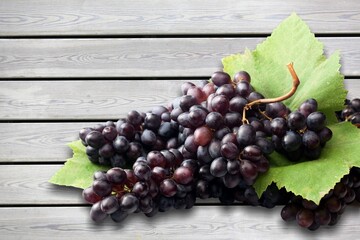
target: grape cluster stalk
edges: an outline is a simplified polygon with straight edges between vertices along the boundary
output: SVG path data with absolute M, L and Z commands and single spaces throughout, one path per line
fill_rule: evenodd
M 227 73 L 220 71 L 213 73 L 209 81 L 203 81 L 198 85 L 186 81 L 181 87 L 182 96 L 175 99 L 165 106 L 158 106 L 147 112 L 130 111 L 127 116 L 115 122 L 111 121 L 91 127 L 81 129 L 79 135 L 90 161 L 97 164 L 110 166 L 110 170 L 94 172 L 93 185 L 83 191 L 83 198 L 92 205 L 90 215 L 93 221 L 101 221 L 108 217 L 117 222 L 121 222 L 131 213 L 142 213 L 149 217 L 173 209 L 190 209 L 195 203 L 196 199 L 218 198 L 221 203 L 229 205 L 235 202 L 270 208 L 280 204 L 293 205 L 298 202 L 292 194 L 272 184 L 259 198 L 253 187 L 258 175 L 267 171 L 270 166 L 267 156 L 276 151 L 288 157 L 292 161 L 315 160 L 321 156 L 321 149 L 332 136 L 331 130 L 327 128 L 325 115 L 317 110 L 318 106 L 315 99 L 309 99 L 302 103 L 297 110 L 292 112 L 281 102 L 294 94 L 300 82 L 291 63 L 288 67 L 293 80 L 292 89 L 284 95 L 276 98 L 266 98 L 252 87 L 250 74 L 243 70 L 230 77 Z M 297 209 L 302 208 L 296 204 Z

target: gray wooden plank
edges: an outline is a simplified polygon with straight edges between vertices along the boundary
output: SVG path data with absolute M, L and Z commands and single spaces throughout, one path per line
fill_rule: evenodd
M 47 182 L 55 172 L 60 169 L 63 165 L 5 165 L 0 167 L 0 205 L 34 204 L 38 205 L 45 204 L 86 204 L 81 195 L 81 189 L 59 186 Z
M 35 120 L 88 119 L 94 120 L 99 119 L 116 119 L 125 116 L 130 110 L 145 111 L 151 110 L 154 106 L 165 105 L 178 96 L 180 96 L 180 87 L 182 83 L 188 80 L 143 80 L 114 81 L 100 80 L 92 81 L 81 80 L 77 81 L 0 81 L 0 120 Z M 348 97 L 351 98 L 360 97 L 360 79 L 345 79 L 345 87 L 349 90 Z M 198 84 L 199 80 L 194 81 L 190 81 Z
M 71 149 L 66 145 L 67 143 L 78 139 L 78 131 L 84 127 L 94 126 L 95 123 L 86 122 L 78 123 L 0 123 L 0 131 L 1 135 L 0 140 L 0 162 L 63 162 L 72 156 Z
M 127 35 L 136 34 L 236 34 L 269 33 L 285 18 L 293 12 L 297 12 L 310 26 L 315 33 L 360 33 L 360 21 L 358 16 L 360 7 L 359 0 L 334 1 L 330 3 L 326 0 L 313 1 L 309 0 L 299 0 L 284 2 L 280 0 L 262 1 L 242 0 L 244 1 L 228 0 L 204 1 L 200 0 L 190 1 L 191 0 L 151 1 L 142 0 L 132 1 L 121 1 L 111 0 L 104 3 L 93 0 L 72 0 L 60 1 L 33 0 L 31 5 L 25 0 L 2 0 L 0 4 L 0 35 L 5 36 L 34 35 L 104 35 L 123 34 Z
M 141 214 L 134 214 L 130 216 L 121 223 L 115 223 L 108 219 L 99 224 L 92 223 L 88 215 L 89 209 L 85 207 L 35 207 L 13 208 L 0 208 L 0 236 L 6 240 L 19 239 L 66 239 L 90 240 L 95 239 L 110 239 L 117 236 L 122 239 L 197 239 L 201 240 L 216 239 L 222 240 L 237 239 L 317 239 L 321 240 L 356 239 L 360 232 L 358 220 L 360 211 L 359 207 L 351 206 L 347 209 L 338 224 L 332 227 L 323 227 L 314 232 L 298 227 L 295 223 L 287 224 L 280 217 L 281 206 L 270 210 L 258 207 L 238 206 L 221 207 L 217 206 L 197 206 L 189 210 L 174 210 L 158 214 L 152 218 L 148 218 Z
M 186 80 L 138 80 L 116 81 L 100 80 L 89 81 L 83 80 L 73 81 L 0 81 L 0 119 L 13 119 L 13 120 L 26 119 L 115 119 L 126 116 L 130 110 L 147 111 L 151 110 L 154 106 L 165 105 L 172 100 L 181 95 L 180 86 Z M 193 81 L 192 82 L 197 83 L 200 81 Z
M 252 49 L 264 38 L 127 38 L 125 39 L 0 39 L 0 70 L 2 78 L 11 78 L 82 77 L 165 77 L 180 77 L 209 76 L 215 71 L 221 69 L 221 58 L 231 54 L 241 52 L 248 48 Z M 331 53 L 338 49 L 342 52 L 342 72 L 349 76 L 360 76 L 358 64 L 360 57 L 360 37 L 345 37 L 343 38 L 318 38 L 324 43 L 326 52 Z

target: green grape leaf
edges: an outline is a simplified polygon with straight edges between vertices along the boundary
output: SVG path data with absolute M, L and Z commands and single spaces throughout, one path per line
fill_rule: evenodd
M 254 185 L 255 190 L 259 195 L 266 190 L 267 186 L 275 182 L 279 188 L 284 187 L 288 190 L 307 199 L 319 203 L 321 198 L 332 189 L 337 182 L 345 175 L 349 173 L 350 168 L 354 166 L 360 167 L 360 131 L 349 122 L 343 122 L 341 123 L 333 124 L 329 126 L 333 133 L 333 137 L 322 150 L 320 159 L 312 161 L 305 161 L 298 163 L 291 162 L 284 156 L 280 154 L 271 154 L 270 158 L 271 166 L 268 172 L 259 176 Z
M 254 186 L 259 196 L 266 190 L 267 186 L 274 182 L 280 187 L 285 187 L 287 190 L 317 203 L 344 175 L 349 173 L 349 169 L 353 166 L 360 166 L 360 148 L 356 147 L 360 145 L 360 133 L 355 127 L 348 123 L 334 124 L 337 122 L 335 111 L 342 109 L 347 92 L 344 87 L 344 78 L 340 71 L 340 56 L 338 51 L 327 58 L 324 54 L 323 45 L 314 35 L 306 24 L 296 14 L 292 14 L 280 24 L 266 40 L 260 44 L 252 51 L 246 49 L 243 54 L 233 54 L 222 59 L 224 70 L 232 76 L 238 71 L 243 70 L 248 71 L 251 76 L 251 83 L 253 87 L 267 98 L 279 97 L 288 92 L 292 86 L 292 78 L 286 66 L 290 62 L 294 62 L 294 68 L 300 80 L 300 84 L 295 94 L 283 102 L 292 110 L 297 109 L 302 102 L 310 98 L 315 98 L 319 106 L 319 111 L 325 113 L 333 133 L 333 137 L 322 151 L 321 158 L 317 160 L 298 163 L 289 162 L 282 154 L 274 153 L 269 157 L 271 165 L 270 170 L 258 178 Z
M 228 73 L 232 76 L 238 71 L 243 70 L 248 71 L 251 76 L 251 83 L 253 87 L 267 98 L 279 97 L 288 92 L 292 86 L 292 78 L 286 66 L 289 62 L 294 62 L 294 68 L 300 80 L 300 85 L 295 94 L 283 102 L 292 110 L 297 109 L 304 100 L 311 98 L 315 98 L 318 102 L 320 111 L 326 114 L 329 123 L 337 122 L 335 111 L 343 108 L 344 102 L 347 92 L 344 87 L 344 77 L 340 73 L 339 52 L 336 52 L 328 58 L 325 57 L 323 50 L 323 44 L 317 40 L 306 24 L 295 14 L 293 14 L 280 24 L 266 40 L 258 45 L 254 51 L 245 50 L 244 54 L 235 54 L 223 58 L 224 71 Z
M 88 187 L 92 185 L 93 179 L 93 175 L 95 171 L 100 170 L 107 170 L 109 167 L 102 166 L 94 164 L 89 161 L 85 151 L 85 147 L 82 144 L 80 140 L 77 141 L 69 142 L 68 146 L 73 150 L 73 157 L 67 160 L 63 167 L 56 172 L 49 181 L 49 182 L 54 184 L 74 187 L 83 189 Z

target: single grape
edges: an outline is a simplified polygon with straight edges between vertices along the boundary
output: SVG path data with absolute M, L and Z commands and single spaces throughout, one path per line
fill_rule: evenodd
M 181 91 L 183 95 L 186 95 L 188 90 L 189 88 L 190 90 L 190 88 L 195 86 L 195 84 L 190 82 L 184 82 L 181 86 Z
M 211 164 L 210 167 L 210 171 L 213 176 L 218 177 L 224 177 L 227 172 L 227 161 L 226 159 L 222 157 L 217 157 L 219 158 L 214 159 Z
M 315 99 L 309 99 L 302 103 L 298 109 L 299 112 L 307 118 L 310 114 L 317 111 L 317 103 Z
M 86 144 L 87 144 L 92 147 L 97 149 L 101 147 L 105 142 L 104 136 L 103 136 L 101 132 L 95 131 L 91 131 L 86 135 L 85 140 Z
M 132 193 L 136 195 L 139 198 L 143 198 L 147 195 L 149 191 L 149 187 L 147 183 L 143 182 L 139 182 L 135 183 L 132 189 Z
M 296 132 L 292 131 L 287 131 L 285 135 L 283 136 L 282 141 L 282 146 L 287 152 L 291 152 L 295 151 L 299 149 L 302 143 L 302 139 L 300 135 Z
M 156 134 L 151 130 L 146 129 L 142 132 L 141 137 L 141 142 L 146 145 L 148 146 L 152 146 L 156 144 L 157 138 Z
M 219 129 L 222 125 L 223 127 L 224 121 L 223 117 L 220 113 L 216 112 L 210 112 L 207 116 L 205 121 L 207 126 L 211 128 L 212 129 Z
M 134 165 L 134 173 L 135 175 L 138 179 L 146 181 L 150 179 L 151 175 L 151 169 L 148 164 L 140 163 L 141 164 Z
M 287 119 L 288 122 L 288 126 L 290 129 L 295 131 L 300 130 L 306 127 L 306 120 L 304 115 L 302 115 L 299 111 L 295 111 L 291 113 L 290 113 Z
M 246 125 L 241 125 L 237 133 L 237 140 L 239 144 L 243 146 L 247 146 L 252 144 L 255 143 L 256 137 L 256 132 L 253 126 L 252 126 L 248 124 L 244 124 Z
M 222 145 L 220 150 L 221 154 L 223 157 L 228 159 L 233 160 L 237 158 L 238 158 L 239 154 L 240 153 L 238 148 L 234 143 L 230 142 L 229 142 Z
M 229 103 L 229 110 L 233 112 L 243 113 L 243 108 L 244 108 L 248 102 L 246 99 L 240 96 L 236 96 L 232 98 Z
M 123 169 L 119 168 L 111 168 L 111 169 L 107 171 L 106 176 L 107 180 L 112 184 L 124 184 L 127 178 L 126 173 Z
M 220 71 L 216 72 L 214 72 L 211 77 L 211 81 L 217 86 L 218 86 L 218 87 L 228 83 L 230 83 L 231 79 L 231 78 L 227 73 Z
M 201 126 L 203 127 L 197 128 L 194 132 L 194 143 L 199 146 L 204 146 L 209 144 L 212 139 L 213 135 L 212 131 L 207 127 L 205 126 Z
M 310 227 L 313 223 L 314 221 L 314 215 L 312 211 L 307 209 L 302 209 L 297 213 L 296 218 L 297 222 L 299 226 L 306 228 Z
M 159 188 L 161 194 L 166 197 L 171 197 L 175 195 L 177 191 L 177 186 L 174 180 L 170 179 L 165 179 L 160 183 Z
M 82 193 L 82 196 L 85 201 L 91 204 L 93 204 L 100 201 L 103 198 L 101 197 L 95 193 L 92 187 L 87 187 L 89 188 L 84 189 Z
M 239 184 L 242 179 L 240 174 L 231 174 L 227 173 L 223 178 L 222 176 L 223 183 L 225 186 L 226 187 L 231 189 L 234 188 L 239 185 Z
M 95 180 L 92 185 L 92 187 L 95 193 L 101 197 L 103 197 L 107 196 L 111 193 L 112 189 L 112 187 L 110 183 L 106 180 Z
M 117 136 L 115 140 L 113 142 L 113 146 L 114 150 L 118 153 L 124 153 L 128 150 L 129 146 L 129 141 L 125 138 L 127 137 L 121 136 Z
M 309 130 L 308 130 L 303 134 L 302 138 L 302 142 L 305 147 L 309 149 L 314 149 L 318 147 L 319 147 L 320 143 L 320 139 L 318 135 L 318 134 L 313 131 Z
M 319 112 L 314 112 L 310 114 L 309 115 L 306 120 L 306 124 L 308 129 L 314 131 L 318 131 L 322 130 L 325 126 L 326 117 L 323 113 Z
M 216 90 L 215 94 L 218 95 L 223 95 L 227 97 L 229 99 L 233 98 L 235 94 L 235 90 L 232 84 L 225 84 L 221 86 Z
M 119 127 L 118 131 L 118 135 L 126 137 L 129 141 L 130 140 L 134 139 L 135 135 L 135 129 L 133 125 L 129 123 L 124 123 Z
M 173 174 L 173 178 L 177 183 L 186 185 L 186 184 L 190 183 L 193 179 L 193 173 L 191 169 L 184 167 L 180 167 L 176 169 Z
M 281 102 L 276 102 L 274 103 L 270 103 L 266 105 L 266 110 L 265 108 L 266 115 L 270 117 L 271 118 L 284 117 L 286 116 L 288 112 L 286 106 Z
M 118 200 L 115 196 L 109 196 L 105 198 L 104 198 L 101 202 L 100 206 L 102 211 L 106 213 L 107 214 L 111 214 L 118 210 L 119 209 L 119 205 Z
M 118 209 L 118 210 L 110 215 L 111 219 L 115 222 L 122 222 L 128 215 L 128 213 L 123 211 L 120 209 Z
M 271 130 L 273 134 L 279 136 L 277 137 L 281 137 L 284 136 L 287 131 L 287 123 L 285 119 L 283 118 L 277 117 L 279 118 L 274 118 L 270 123 Z
M 247 159 L 251 161 L 256 162 L 260 160 L 262 156 L 262 152 L 260 148 L 256 145 L 249 145 L 244 148 L 241 154 L 241 156 L 243 159 Z
M 239 82 L 236 85 L 236 91 L 238 95 L 244 98 L 247 98 L 249 95 L 251 91 L 252 90 L 250 85 L 248 81 L 245 81 L 243 80 Z
M 251 181 L 255 180 L 258 174 L 258 170 L 256 165 L 250 161 L 248 160 L 242 160 L 240 166 L 240 172 L 242 176 L 245 180 Z
M 227 97 L 223 95 L 218 95 L 214 97 L 211 102 L 211 107 L 213 110 L 214 111 L 221 113 L 223 115 L 228 111 L 229 107 L 229 101 Z
M 145 118 L 144 121 L 144 128 L 156 131 L 160 126 L 161 124 L 161 117 L 158 115 L 151 113 L 147 113 Z M 120 132 L 119 134 L 121 135 Z
M 90 216 L 93 221 L 98 222 L 99 222 L 105 219 L 108 215 L 104 212 L 101 209 L 101 202 L 98 202 L 93 205 L 92 206 L 90 212 Z
M 137 197 L 134 194 L 130 193 L 125 193 L 127 194 L 123 195 L 119 201 L 119 203 L 121 211 L 128 213 L 132 213 L 136 211 L 138 209 L 139 201 Z
M 233 79 L 234 83 L 239 83 L 241 81 L 246 81 L 250 83 L 251 82 L 251 78 L 248 72 L 244 71 L 240 71 L 235 74 Z

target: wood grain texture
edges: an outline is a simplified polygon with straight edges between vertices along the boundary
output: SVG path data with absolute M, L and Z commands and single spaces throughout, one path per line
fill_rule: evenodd
M 81 123 L 0 123 L 0 131 L 1 135 L 0 140 L 0 162 L 63 162 L 72 156 L 72 150 L 66 145 L 67 143 L 78 139 L 78 132 L 81 128 L 86 127 L 94 126 L 96 123 L 85 122 Z
M 95 224 L 89 218 L 89 207 L 44 207 L 0 208 L 0 236 L 7 240 L 28 239 L 47 240 L 51 235 L 51 239 L 76 239 L 80 240 L 111 239 L 117 236 L 121 239 L 159 239 L 163 240 L 173 239 L 177 240 L 190 239 L 206 240 L 211 239 L 227 240 L 240 239 L 267 239 L 271 240 L 286 239 L 317 239 L 321 240 L 356 239 L 360 232 L 358 225 L 359 207 L 349 207 L 339 223 L 334 227 L 323 227 L 314 232 L 298 227 L 295 223 L 289 224 L 284 223 L 279 214 L 281 206 L 270 210 L 245 206 L 230 207 L 212 206 L 200 206 L 189 210 L 171 211 L 158 214 L 152 218 L 148 218 L 141 214 L 134 214 L 130 216 L 121 223 L 114 223 L 108 218 L 103 223 Z
M 143 111 L 149 111 L 154 107 L 169 103 L 174 99 L 181 95 L 181 84 L 186 80 L 145 80 L 109 81 L 105 80 L 93 81 L 69 81 L 0 81 L 0 119 L 90 119 L 116 119 L 121 117 L 125 117 L 128 112 L 132 110 Z M 193 81 L 192 82 L 197 83 L 200 81 Z
M 231 54 L 241 52 L 248 48 L 252 49 L 264 38 L 128 38 L 124 39 L 0 39 L 0 66 L 1 78 L 38 78 L 57 77 L 61 78 L 82 77 L 183 77 L 209 76 L 215 71 L 221 69 L 221 58 Z M 358 65 L 360 58 L 360 37 L 348 37 L 346 38 L 319 38 L 324 44 L 326 52 L 331 54 L 336 50 L 340 50 L 342 57 L 342 72 L 348 76 L 360 76 L 360 71 Z
M 86 204 L 81 195 L 81 189 L 59 186 L 47 182 L 55 172 L 60 169 L 63 165 L 5 165 L 0 167 L 0 205 L 34 204 L 38 205 L 43 204 Z
M 314 32 L 321 33 L 360 33 L 360 3 L 356 0 L 334 1 L 330 3 L 326 0 L 298 0 L 285 2 L 280 0 L 270 0 L 260 1 L 244 0 L 240 1 L 232 0 L 220 0 L 210 1 L 194 0 L 148 1 L 144 0 L 126 1 L 109 0 L 105 3 L 94 0 L 72 0 L 60 1 L 33 0 L 31 4 L 24 0 L 2 0 L 0 4 L 0 35 L 4 36 L 45 35 L 100 35 L 163 34 L 248 34 L 269 33 L 285 18 L 293 12 L 297 12 L 309 25 Z
M 69 81 L 0 81 L 0 120 L 40 120 L 85 119 L 96 120 L 117 119 L 125 116 L 130 110 L 147 111 L 151 110 L 154 106 L 165 105 L 180 95 L 180 88 L 182 83 L 188 80 L 135 80 L 113 81 L 103 80 L 85 81 L 87 80 Z M 345 79 L 345 86 L 349 91 L 348 98 L 360 97 L 360 79 Z M 197 84 L 199 80 L 194 81 L 189 80 Z

